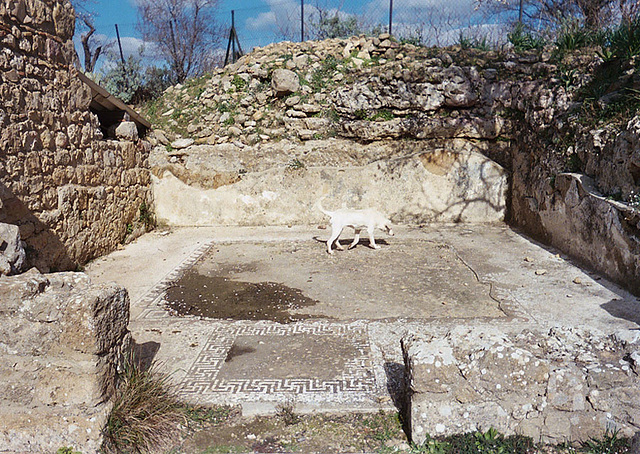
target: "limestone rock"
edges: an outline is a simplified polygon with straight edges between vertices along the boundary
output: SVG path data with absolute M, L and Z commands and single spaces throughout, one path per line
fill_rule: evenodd
M 194 144 L 195 140 L 190 138 L 181 138 L 171 142 L 171 147 L 178 150 L 186 148 Z
M 292 71 L 285 69 L 278 69 L 273 72 L 271 83 L 271 86 L 276 96 L 281 97 L 288 94 L 293 93 L 299 90 L 300 86 L 298 75 Z
M 25 262 L 26 256 L 21 240 L 18 226 L 4 223 L 0 223 L 0 276 L 15 274 L 20 272 Z
M 0 277 L 0 341 L 4 353 L 0 358 L 0 412 L 3 416 L 3 429 L 0 433 L 0 443 L 10 452 L 54 452 L 61 446 L 73 446 L 83 452 L 97 453 L 102 441 L 102 435 L 116 384 L 117 370 L 121 368 L 131 346 L 131 338 L 127 327 L 129 319 L 129 302 L 126 290 L 113 284 L 92 286 L 84 273 L 55 273 L 44 276 L 33 270 L 20 276 Z
M 135 123 L 130 121 L 124 121 L 119 124 L 115 130 L 115 134 L 116 138 L 120 140 L 133 141 L 138 141 L 138 132 L 137 127 Z
M 638 428 L 636 415 L 640 414 L 639 378 L 631 372 L 626 348 L 602 334 L 564 328 L 555 328 L 546 333 L 526 331 L 516 334 L 506 334 L 491 328 L 462 328 L 452 330 L 442 337 L 410 335 L 402 339 L 407 379 L 408 413 L 412 441 L 420 445 L 428 436 L 452 434 L 493 427 L 506 434 L 521 433 L 549 442 L 558 442 L 568 439 L 580 441 L 599 436 L 612 424 L 628 437 Z
M 300 153 L 301 144 L 289 150 L 282 143 L 269 147 L 248 147 L 240 153 L 236 148 L 200 148 L 193 151 L 185 164 L 208 162 L 207 167 L 226 170 L 236 175 L 239 168 L 252 169 L 230 184 L 204 190 L 184 183 L 189 180 L 174 172 L 155 173 L 154 182 L 157 218 L 173 225 L 254 225 L 311 224 L 320 222 L 321 214 L 312 208 L 324 186 L 335 188 L 336 199 L 344 199 L 350 194 L 363 194 L 357 202 L 365 206 L 371 205 L 390 215 L 394 222 L 418 223 L 429 222 L 494 222 L 505 218 L 507 179 L 505 170 L 473 149 L 425 151 L 417 142 L 414 154 L 394 159 L 374 159 L 374 156 L 389 156 L 394 152 L 386 146 L 361 146 L 345 140 L 335 141 L 314 140 L 315 131 L 298 125 L 294 128 L 300 139 L 311 141 L 299 159 L 306 165 L 304 175 L 285 171 L 294 151 Z M 283 194 L 275 201 L 261 198 L 265 190 Z M 160 148 L 154 158 L 158 160 L 158 168 L 166 168 L 166 164 L 160 164 L 166 154 Z M 206 171 L 210 179 L 221 179 L 222 171 Z M 257 202 L 247 207 L 236 202 L 248 198 Z M 255 159 L 258 150 L 265 158 Z M 306 207 L 291 211 L 291 206 Z

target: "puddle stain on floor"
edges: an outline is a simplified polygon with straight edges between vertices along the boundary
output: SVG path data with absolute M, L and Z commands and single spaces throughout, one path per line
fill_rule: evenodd
M 290 323 L 311 318 L 307 315 L 295 314 L 291 312 L 305 307 L 313 306 L 319 302 L 304 295 L 300 290 L 288 287 L 282 284 L 273 282 L 265 282 L 253 283 L 234 280 L 227 277 L 202 275 L 193 269 L 189 269 L 167 289 L 165 294 L 166 308 L 171 314 L 181 316 L 190 315 L 207 318 L 241 320 L 267 320 L 282 323 Z M 313 316 L 315 319 L 323 317 Z

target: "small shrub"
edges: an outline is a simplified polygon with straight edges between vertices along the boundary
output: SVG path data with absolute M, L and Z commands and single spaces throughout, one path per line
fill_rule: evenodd
M 559 51 L 569 51 L 603 43 L 605 39 L 605 35 L 604 31 L 591 29 L 586 27 L 578 20 L 571 20 L 564 23 L 561 28 L 555 43 Z
M 563 84 L 565 89 L 568 90 L 576 85 L 578 78 L 578 73 L 576 69 L 566 69 L 560 72 L 560 79 Z
M 478 49 L 484 51 L 488 51 L 491 49 L 491 45 L 488 40 L 486 36 L 480 37 L 471 37 L 460 33 L 458 43 L 462 49 Z
M 609 47 L 611 51 L 617 58 L 630 59 L 640 54 L 640 14 L 629 20 L 623 20 L 622 23 L 609 34 L 604 47 Z
M 282 420 L 284 424 L 288 426 L 297 424 L 301 421 L 300 416 L 295 413 L 295 407 L 294 403 L 292 399 L 287 399 L 286 403 L 281 403 L 276 406 L 276 416 Z
M 155 226 L 155 219 L 153 213 L 150 209 L 143 201 L 139 209 L 139 222 L 144 223 L 146 231 L 152 230 Z

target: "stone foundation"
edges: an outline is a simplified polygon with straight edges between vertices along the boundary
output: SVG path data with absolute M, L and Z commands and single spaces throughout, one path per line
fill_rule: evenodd
M 93 286 L 84 273 L 60 273 L 43 275 L 33 269 L 18 276 L 0 277 L 0 442 L 2 449 L 14 452 L 54 452 L 62 446 L 72 446 L 84 453 L 96 453 L 102 442 L 102 432 L 112 405 L 111 401 L 116 385 L 116 375 L 131 347 L 131 337 L 127 327 L 129 319 L 129 299 L 126 290 L 113 284 Z
M 555 443 L 567 441 L 577 442 L 600 437 L 607 430 L 620 430 L 620 435 L 630 437 L 640 430 L 640 380 L 637 375 L 640 358 L 640 337 L 624 340 L 576 329 L 556 328 L 547 333 L 524 331 L 516 335 L 504 334 L 497 330 L 459 328 L 442 337 L 415 335 L 405 337 L 402 342 L 407 376 L 407 416 L 412 441 L 420 445 L 428 437 L 463 433 L 492 427 L 505 434 L 520 434 L 531 437 L 536 441 Z

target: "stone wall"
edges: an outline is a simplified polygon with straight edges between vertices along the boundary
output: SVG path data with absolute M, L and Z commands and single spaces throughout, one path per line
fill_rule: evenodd
M 640 356 L 640 338 L 621 338 L 569 328 L 554 328 L 549 332 L 524 331 L 516 334 L 506 334 L 497 329 L 459 328 L 437 338 L 426 335 L 408 335 L 402 341 L 407 375 L 407 418 L 412 442 L 423 443 L 427 436 L 440 436 L 494 428 L 505 434 L 519 434 L 550 443 L 577 442 L 600 438 L 605 431 L 618 431 L 621 436 L 631 437 L 640 430 L 640 382 L 638 375 Z
M 151 205 L 150 178 L 148 167 L 148 145 L 143 141 L 123 141 L 105 140 L 96 116 L 90 112 L 91 90 L 77 78 L 74 64 L 77 58 L 72 40 L 74 29 L 74 15 L 70 2 L 61 0 L 1 0 L 0 5 L 0 164 L 0 222 L 18 225 L 22 240 L 26 243 L 27 266 L 37 266 L 41 271 L 72 269 L 92 258 L 114 250 L 131 230 L 142 204 Z
M 101 446 L 104 427 L 111 408 L 116 382 L 117 371 L 121 371 L 131 346 L 131 336 L 127 328 L 129 317 L 129 299 L 126 290 L 114 284 L 92 286 L 86 274 L 70 272 L 43 275 L 34 269 L 20 275 L 0 277 L 0 443 L 2 452 L 55 452 L 61 447 L 70 446 L 85 453 L 96 453 Z
M 352 208 L 374 207 L 389 216 L 393 222 L 418 224 L 429 222 L 499 222 L 504 220 L 506 208 L 507 176 L 503 168 L 466 143 L 449 143 L 445 147 L 417 142 L 409 145 L 393 159 L 375 159 L 374 156 L 389 156 L 390 152 L 380 145 L 363 145 L 347 140 L 310 141 L 305 144 L 280 144 L 257 162 L 252 149 L 244 150 L 234 146 L 193 145 L 183 157 L 187 168 L 169 163 L 164 152 L 154 154 L 151 159 L 154 169 L 154 194 L 157 218 L 171 225 L 282 225 L 323 223 L 329 220 L 314 206 L 321 197 L 326 197 L 325 207 L 330 210 L 341 207 L 343 203 Z M 201 167 L 189 172 L 192 162 L 215 164 L 224 160 L 230 168 L 242 166 L 253 169 L 231 184 L 223 177 L 225 172 L 209 173 Z M 293 156 L 299 156 L 299 162 L 304 164 L 296 165 Z M 345 159 L 344 150 L 348 150 L 350 162 Z M 233 172 L 226 172 L 227 178 L 233 176 Z

